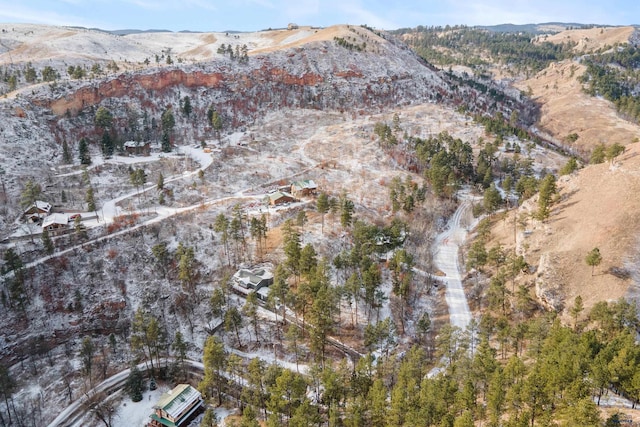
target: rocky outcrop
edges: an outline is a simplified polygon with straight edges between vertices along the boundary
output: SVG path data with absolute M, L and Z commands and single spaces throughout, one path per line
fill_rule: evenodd
M 304 46 L 250 57 L 246 64 L 224 58 L 211 62 L 124 73 L 105 80 L 81 83 L 51 99 L 50 94 L 39 98 L 34 102 L 57 115 L 58 122 L 84 115 L 84 120 L 55 124 L 61 130 L 56 139 L 74 140 L 81 136 L 91 136 L 93 112 L 98 105 L 108 106 L 114 114 L 117 125 L 123 128 L 130 122 L 131 110 L 157 120 L 164 109 L 170 106 L 177 107 L 178 101 L 187 95 L 198 104 L 182 138 L 200 138 L 207 133 L 205 116 L 208 108 L 214 108 L 223 118 L 226 131 L 252 123 L 267 111 L 280 108 L 301 108 L 361 112 L 376 112 L 412 103 L 439 102 L 456 108 L 462 106 L 472 114 L 492 114 L 499 111 L 508 117 L 513 110 L 521 110 L 521 117 L 527 117 L 525 104 L 504 94 L 495 99 L 485 85 L 475 87 L 454 79 L 448 74 L 433 69 L 418 58 L 413 52 L 388 42 L 380 52 L 352 51 L 328 41 L 310 43 Z

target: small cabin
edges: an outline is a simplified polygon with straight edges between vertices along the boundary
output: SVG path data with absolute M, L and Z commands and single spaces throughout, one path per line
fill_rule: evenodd
M 132 155 L 136 155 L 149 156 L 151 152 L 150 142 L 138 141 L 126 141 L 124 144 L 124 149 L 127 154 Z
M 44 218 L 42 225 L 43 230 L 47 230 L 50 235 L 56 235 L 64 233 L 68 228 L 68 215 L 61 213 L 54 213 Z
M 301 181 L 296 181 L 291 184 L 291 193 L 294 197 L 299 198 L 301 197 L 315 195 L 317 191 L 317 187 L 316 183 L 312 180 L 305 180 Z
M 268 195 L 268 201 L 270 205 L 275 206 L 291 203 L 295 202 L 296 200 L 293 196 L 287 193 L 278 191 Z
M 44 217 L 50 214 L 52 209 L 51 204 L 43 201 L 37 200 L 30 206 L 24 211 L 23 215 L 28 222 L 38 223 Z

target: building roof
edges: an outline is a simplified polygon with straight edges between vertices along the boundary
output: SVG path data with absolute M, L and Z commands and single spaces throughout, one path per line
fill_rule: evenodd
M 180 384 L 173 389 L 163 394 L 158 402 L 154 407 L 156 409 L 161 409 L 174 419 L 179 419 L 186 409 L 190 407 L 195 401 L 200 399 L 201 395 L 199 391 L 187 384 Z
M 49 213 L 51 209 L 51 205 L 49 203 L 39 200 L 37 200 L 24 211 L 27 212 L 33 208 L 35 207 L 38 211 L 39 210 Z
M 317 187 L 316 183 L 312 180 L 304 180 L 300 181 L 296 181 L 292 183 L 292 186 L 293 190 L 298 191 L 305 189 L 313 190 L 317 189 Z
M 261 268 L 257 268 L 252 270 L 246 269 L 240 269 L 234 274 L 234 278 L 244 287 L 255 287 L 259 285 L 263 280 L 273 279 L 273 274 L 269 271 L 265 269 Z
M 48 211 L 51 209 L 51 205 L 48 203 L 43 201 L 37 200 L 36 200 L 34 204 L 36 204 L 34 205 L 40 209 L 42 209 Z
M 294 200 L 294 197 L 287 193 L 278 191 L 268 195 L 270 201 L 273 202 L 282 198 L 289 198 L 293 200 Z
M 62 225 L 66 226 L 68 223 L 68 217 L 66 214 L 60 213 L 54 213 L 44 218 L 42 225 L 43 228 L 47 227 L 51 225 Z
M 149 142 L 141 141 L 127 141 L 124 143 L 124 147 L 131 148 L 143 147 L 150 143 Z
M 256 291 L 256 294 L 257 292 L 259 298 L 265 301 L 266 301 L 270 291 L 270 288 L 268 287 L 263 287 Z

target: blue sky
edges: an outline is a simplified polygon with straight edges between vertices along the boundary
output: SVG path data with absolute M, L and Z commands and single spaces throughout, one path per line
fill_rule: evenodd
M 292 21 L 301 25 L 326 26 L 337 24 L 366 24 L 377 28 L 392 29 L 403 27 L 455 24 L 478 25 L 539 23 L 552 21 L 619 25 L 640 24 L 640 1 L 634 0 L 439 0 L 189 0 L 0 0 L 0 22 L 22 22 L 95 27 L 109 30 L 122 29 L 155 29 L 205 31 L 223 31 L 227 30 L 254 31 L 270 28 L 282 28 Z

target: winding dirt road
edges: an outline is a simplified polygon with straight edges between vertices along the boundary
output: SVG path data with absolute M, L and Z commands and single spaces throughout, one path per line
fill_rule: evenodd
M 449 220 L 445 230 L 437 236 L 433 246 L 434 260 L 435 267 L 444 275 L 438 278 L 446 287 L 446 298 L 451 324 L 463 330 L 467 327 L 471 320 L 471 315 L 461 280 L 463 272 L 459 264 L 459 250 L 466 240 L 468 233 L 467 229 L 472 225 L 471 211 L 473 198 L 470 193 L 465 191 L 458 194 L 461 202 L 454 214 Z

